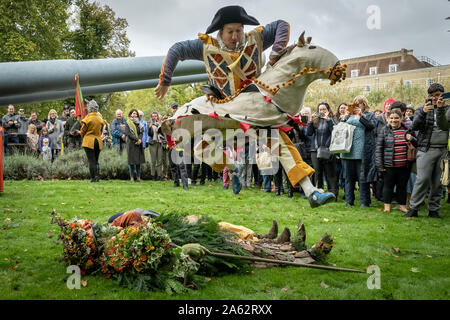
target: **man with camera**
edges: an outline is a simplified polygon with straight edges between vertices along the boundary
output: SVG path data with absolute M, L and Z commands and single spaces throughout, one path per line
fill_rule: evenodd
M 441 94 L 444 93 L 444 87 L 438 83 L 433 83 L 428 89 L 428 98 L 424 106 L 417 109 L 414 114 L 414 118 L 412 126 L 412 130 L 418 130 L 417 176 L 410 201 L 410 207 L 405 217 L 417 217 L 420 206 L 427 196 L 429 188 L 431 189 L 428 198 L 429 217 L 434 218 L 440 218 L 438 212 L 440 208 L 440 203 L 442 195 L 441 184 L 440 180 L 442 171 L 440 166 L 442 159 L 446 156 L 449 134 L 449 123 L 446 119 L 446 113 L 450 107 L 444 104 L 444 99 Z
M 14 150 L 10 147 L 8 147 L 8 144 L 15 144 L 19 143 L 18 133 L 21 123 L 19 120 L 19 116 L 15 113 L 15 109 L 11 103 L 8 107 L 8 113 L 2 117 L 2 125 L 5 131 L 6 149 L 9 155 Z

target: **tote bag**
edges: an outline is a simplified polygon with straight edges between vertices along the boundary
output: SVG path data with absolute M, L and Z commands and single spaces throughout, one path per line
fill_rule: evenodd
M 353 135 L 355 128 L 355 126 L 348 124 L 344 122 L 340 122 L 333 127 L 332 135 L 331 140 L 330 146 L 329 148 L 331 153 L 348 153 L 350 152 L 353 140 Z

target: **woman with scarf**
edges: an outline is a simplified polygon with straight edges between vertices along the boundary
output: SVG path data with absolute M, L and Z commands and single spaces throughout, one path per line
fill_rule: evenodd
M 127 125 L 125 126 L 126 146 L 128 157 L 128 162 L 130 177 L 130 181 L 135 181 L 134 176 L 136 173 L 136 181 L 140 183 L 141 169 L 141 164 L 145 162 L 144 147 L 143 149 L 142 141 L 144 130 L 139 118 L 139 113 L 137 109 L 133 109 L 128 113 Z
M 98 112 L 98 105 L 95 100 L 92 100 L 87 103 L 88 114 L 85 118 L 81 120 L 81 127 L 80 134 L 83 139 L 82 142 L 82 146 L 85 150 L 88 160 L 91 179 L 90 182 L 98 182 L 100 178 L 99 173 L 99 166 L 98 161 L 100 152 L 103 147 L 103 142 L 101 136 L 106 122 Z
M 61 120 L 57 119 L 58 115 L 55 109 L 51 109 L 48 114 L 48 120 L 46 124 L 48 131 L 50 137 L 52 141 L 52 163 L 55 159 L 57 155 L 58 156 L 62 148 L 62 140 L 64 133 L 64 128 L 63 124 Z

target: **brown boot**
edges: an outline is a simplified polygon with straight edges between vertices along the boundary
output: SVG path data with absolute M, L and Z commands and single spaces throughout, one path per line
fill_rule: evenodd
M 277 243 L 283 243 L 290 242 L 290 235 L 291 237 L 290 231 L 288 227 L 285 227 L 282 233 L 275 241 Z
M 271 228 L 268 233 L 269 234 L 264 235 L 263 238 L 272 239 L 273 239 L 277 238 L 278 234 L 278 225 L 276 220 L 273 220 L 273 223 Z
M 307 249 L 305 242 L 306 240 L 306 233 L 304 224 L 300 221 L 299 222 L 297 227 L 297 231 L 293 238 L 291 243 L 293 244 L 294 248 L 298 251 L 302 251 Z
M 299 234 L 302 241 L 305 242 L 306 240 L 306 232 L 304 224 L 303 225 L 302 221 L 299 221 L 297 228 L 297 230 Z

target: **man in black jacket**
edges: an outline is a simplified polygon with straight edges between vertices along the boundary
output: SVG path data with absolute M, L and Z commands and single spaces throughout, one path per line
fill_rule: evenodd
M 440 181 L 442 170 L 440 166 L 441 160 L 446 156 L 449 133 L 449 124 L 445 116 L 449 106 L 444 104 L 444 100 L 442 94 L 444 91 L 444 87 L 437 83 L 433 83 L 428 89 L 428 98 L 424 106 L 417 109 L 414 114 L 414 118 L 412 130 L 418 130 L 418 138 L 417 169 L 417 177 L 410 200 L 410 207 L 408 212 L 404 217 L 417 217 L 420 204 L 424 201 L 430 186 L 431 188 L 428 198 L 429 217 L 436 218 L 441 218 L 438 214 L 442 194 L 441 183 Z

